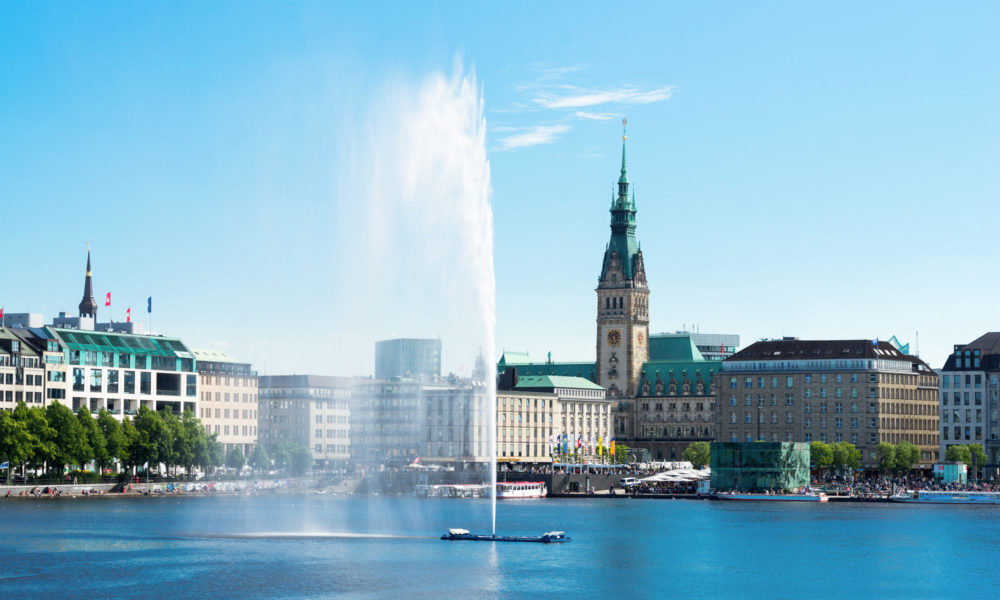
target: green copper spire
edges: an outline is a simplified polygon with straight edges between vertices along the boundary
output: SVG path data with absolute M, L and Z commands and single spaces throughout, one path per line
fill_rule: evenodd
M 611 210 L 611 237 L 605 253 L 605 260 L 602 269 L 601 280 L 605 279 L 612 252 L 616 253 L 621 263 L 625 280 L 632 280 L 635 273 L 638 244 L 635 234 L 636 224 L 636 211 L 634 195 L 630 200 L 629 195 L 630 184 L 627 177 L 626 166 L 626 129 L 627 121 L 623 118 L 622 155 L 622 164 L 617 193 L 613 195 Z

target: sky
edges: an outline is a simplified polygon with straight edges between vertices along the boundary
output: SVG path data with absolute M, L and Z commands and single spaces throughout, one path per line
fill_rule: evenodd
M 486 188 L 492 203 L 496 323 L 494 350 L 529 351 L 534 359 L 593 360 L 595 352 L 596 283 L 609 230 L 609 202 L 621 162 L 621 117 L 628 117 L 628 173 L 637 195 L 638 227 L 650 289 L 651 332 L 737 333 L 745 346 L 759 339 L 793 335 L 805 339 L 898 337 L 938 369 L 953 346 L 1000 328 L 991 302 L 1000 292 L 990 264 L 1000 200 L 1000 4 L 969 2 L 959 7 L 929 2 L 843 3 L 385 3 L 265 2 L 72 5 L 39 2 L 0 5 L 0 203 L 2 211 L 0 302 L 7 312 L 74 313 L 80 300 L 88 240 L 93 248 L 95 295 L 112 292 L 116 321 L 129 306 L 144 319 L 145 297 L 154 296 L 153 329 L 198 347 L 222 349 L 268 373 L 368 374 L 373 370 L 374 340 L 396 337 L 442 337 L 445 370 L 469 370 L 476 341 L 456 340 L 456 306 L 469 299 L 455 288 L 476 283 L 464 255 L 469 234 L 426 254 L 422 248 L 468 223 L 451 215 L 463 205 L 440 198 Z M 424 118 L 408 138 L 411 165 L 426 141 L 427 157 L 483 158 L 453 140 L 475 143 L 479 117 L 485 121 L 485 171 L 472 162 L 440 170 L 428 160 L 424 192 L 396 210 L 400 129 L 414 114 Z M 471 186 L 438 184 L 451 173 L 476 174 Z

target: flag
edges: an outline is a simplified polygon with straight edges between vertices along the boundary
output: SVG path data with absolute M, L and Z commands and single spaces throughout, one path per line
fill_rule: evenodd
M 151 313 L 152 309 L 152 298 L 150 297 L 148 297 L 147 302 L 147 312 L 150 313 Z
M 581 448 L 582 444 L 582 435 L 578 435 L 577 437 L 576 444 L 576 448 L 579 450 Z
M 111 305 L 111 294 L 109 291 L 106 296 L 106 299 L 105 306 L 108 307 Z
M 9 463 L 6 461 L 2 463 L 0 463 L 0 469 L 9 469 Z
M 598 436 L 598 455 L 601 456 L 603 455 L 603 438 L 602 436 Z
M 720 353 L 725 353 L 725 348 L 724 344 L 720 344 Z
M 130 311 L 131 311 L 130 307 L 129 307 L 126 312 L 126 322 L 130 322 Z
M 418 465 L 420 460 L 418 455 L 413 461 L 411 464 L 416 465 Z
M 613 436 L 610 441 L 610 453 L 613 457 L 615 454 L 615 439 Z

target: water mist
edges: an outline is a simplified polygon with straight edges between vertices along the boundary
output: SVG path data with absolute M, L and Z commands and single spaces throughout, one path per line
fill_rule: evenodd
M 357 270 L 352 276 L 364 293 L 353 299 L 356 322 L 369 321 L 378 328 L 369 335 L 384 337 L 441 335 L 443 350 L 442 366 L 469 377 L 478 354 L 486 364 L 482 405 L 476 407 L 480 441 L 473 454 L 490 457 L 491 529 L 496 532 L 496 463 L 495 294 L 490 169 L 487 153 L 482 90 L 473 72 L 467 72 L 456 59 L 452 74 L 434 73 L 417 81 L 397 79 L 386 84 L 378 98 L 365 108 L 359 135 L 348 141 L 343 163 L 339 226 L 349 241 Z

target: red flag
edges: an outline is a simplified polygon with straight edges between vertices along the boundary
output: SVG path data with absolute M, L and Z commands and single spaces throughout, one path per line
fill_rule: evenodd
M 126 312 L 126 322 L 130 322 L 130 311 L 131 311 L 130 307 L 129 307 Z
M 106 301 L 105 306 L 108 307 L 110 306 L 111 302 L 111 296 L 110 292 L 108 292 L 106 297 Z
M 0 318 L 3 318 L 4 309 L 2 308 L 0 308 Z
M 720 345 L 720 353 L 725 353 L 725 349 L 724 345 Z

